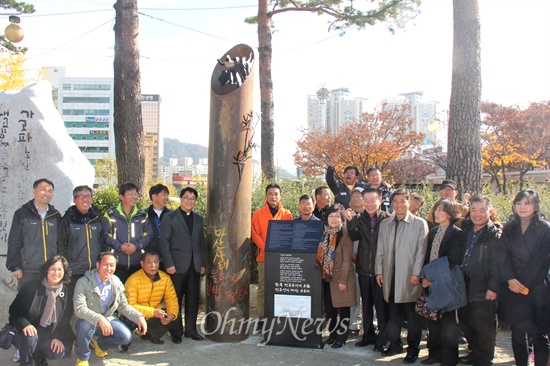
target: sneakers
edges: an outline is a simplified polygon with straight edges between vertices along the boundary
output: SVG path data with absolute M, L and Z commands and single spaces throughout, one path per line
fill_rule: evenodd
M 90 347 L 94 349 L 94 354 L 95 352 L 96 357 L 101 358 L 105 358 L 108 354 L 108 352 L 107 351 L 103 351 L 98 345 L 96 339 L 92 338 L 91 342 L 90 343 Z
M 15 362 L 19 362 L 20 360 L 20 356 L 19 349 L 17 349 L 13 357 L 13 361 Z
M 76 366 L 89 366 L 89 361 L 87 360 L 81 360 L 77 358 L 76 361 Z

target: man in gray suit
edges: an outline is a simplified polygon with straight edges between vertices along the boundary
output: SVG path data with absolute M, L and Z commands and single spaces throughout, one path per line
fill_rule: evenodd
M 205 274 L 205 238 L 203 220 L 201 216 L 192 211 L 195 206 L 198 195 L 198 191 L 188 186 L 180 192 L 181 207 L 164 215 L 162 221 L 160 235 L 160 251 L 165 264 L 166 272 L 171 275 L 180 306 L 185 296 L 185 336 L 197 341 L 205 339 L 197 332 L 196 325 L 199 303 L 199 297 L 200 275 Z M 181 321 L 176 321 L 170 330 L 173 342 L 177 344 L 182 342 L 183 328 Z

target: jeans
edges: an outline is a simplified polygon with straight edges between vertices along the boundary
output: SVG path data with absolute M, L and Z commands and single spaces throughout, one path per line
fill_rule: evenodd
M 95 326 L 83 319 L 78 319 L 75 326 L 76 339 L 77 343 L 76 355 L 81 360 L 88 360 L 90 356 L 90 343 L 93 337 L 97 335 L 97 345 L 104 351 L 110 348 L 116 347 L 120 345 L 126 345 L 132 342 L 133 337 L 131 331 L 124 323 L 117 319 L 112 320 L 110 323 L 113 330 L 113 334 L 109 336 L 103 336 L 101 328 L 99 325 Z

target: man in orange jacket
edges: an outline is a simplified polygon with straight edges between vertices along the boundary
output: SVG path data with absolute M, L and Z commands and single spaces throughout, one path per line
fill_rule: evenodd
M 257 301 L 258 317 L 261 322 L 264 318 L 264 280 L 265 268 L 264 263 L 265 259 L 264 252 L 267 238 L 268 224 L 270 220 L 292 220 L 293 217 L 290 211 L 282 207 L 281 198 L 281 189 L 279 185 L 275 183 L 268 184 L 265 189 L 266 195 L 266 202 L 263 207 L 254 212 L 252 219 L 252 239 L 258 248 L 256 260 L 258 265 L 258 282 Z

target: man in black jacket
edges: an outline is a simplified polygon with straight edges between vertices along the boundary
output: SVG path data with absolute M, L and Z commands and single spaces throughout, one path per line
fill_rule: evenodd
M 378 234 L 379 224 L 391 215 L 381 210 L 382 198 L 382 194 L 378 189 L 372 188 L 367 188 L 362 192 L 365 209 L 359 216 L 352 215 L 349 211 L 346 211 L 348 232 L 352 240 L 359 240 L 359 244 L 356 257 L 356 272 L 358 273 L 362 302 L 363 324 L 363 335 L 362 340 L 356 343 L 356 347 L 364 347 L 372 344 L 376 345 L 374 349 L 380 352 L 384 350 L 383 344 L 387 341 L 383 338 L 383 331 L 388 317 L 387 306 L 384 300 L 382 289 L 376 282 L 375 267 L 375 261 L 377 249 Z M 378 336 L 376 335 L 373 323 L 373 307 L 376 308 L 378 328 Z
M 197 341 L 205 339 L 197 331 L 196 324 L 199 307 L 200 278 L 205 272 L 206 251 L 203 218 L 193 211 L 199 194 L 194 188 L 188 187 L 180 190 L 180 198 L 181 204 L 180 208 L 168 213 L 163 219 L 161 228 L 160 247 L 167 273 L 171 275 L 172 280 L 178 299 L 180 307 L 185 297 L 185 335 L 181 321 L 173 322 L 173 326 L 170 330 L 173 342 L 177 344 L 181 343 L 183 335 Z
M 67 209 L 64 216 L 60 219 L 58 231 L 58 248 L 59 254 L 66 258 L 69 262 L 71 266 L 72 274 L 70 281 L 67 285 L 67 296 L 72 299 L 76 282 L 88 271 L 93 269 L 98 255 L 102 252 L 104 244 L 103 238 L 105 233 L 101 217 L 92 209 L 93 197 L 93 190 L 88 186 L 84 185 L 73 188 L 73 199 L 74 205 Z M 65 343 L 66 354 L 70 355 L 72 346 L 75 339 L 74 332 L 69 328 L 63 330 L 66 332 Z M 66 311 L 70 319 L 73 314 L 73 301 L 68 301 Z
M 152 203 L 147 210 L 147 215 L 151 224 L 152 232 L 148 249 L 153 250 L 160 253 L 159 243 L 160 241 L 160 231 L 161 221 L 164 215 L 170 211 L 167 207 L 169 200 L 169 190 L 167 186 L 159 183 L 151 187 L 149 191 L 149 196 L 152 202 Z M 162 258 L 161 259 L 160 270 L 164 271 L 165 269 Z
M 34 198 L 15 211 L 8 239 L 8 247 L 6 265 L 14 277 L 18 278 L 18 290 L 25 282 L 36 279 L 40 279 L 39 269 L 47 259 L 57 254 L 57 236 L 58 222 L 61 216 L 57 209 L 50 204 L 54 191 L 54 184 L 50 180 L 43 178 L 34 182 L 32 192 Z
M 344 177 L 343 181 L 335 179 L 335 165 L 340 161 L 334 157 L 327 168 L 325 179 L 328 185 L 332 191 L 335 197 L 335 202 L 343 205 L 346 209 L 349 208 L 351 192 L 356 187 L 365 188 L 366 184 L 359 181 L 360 173 L 357 166 L 347 166 L 344 170 Z
M 490 197 L 477 195 L 470 199 L 470 220 L 464 221 L 462 225 L 465 234 L 464 257 L 462 267 L 465 278 L 466 287 L 468 298 L 468 305 L 458 310 L 460 324 L 473 352 L 459 360 L 463 364 L 470 364 L 478 366 L 490 366 L 493 360 L 496 334 L 495 317 L 497 306 L 497 296 L 499 288 L 497 253 L 501 231 L 491 220 L 490 217 L 493 211 Z

